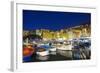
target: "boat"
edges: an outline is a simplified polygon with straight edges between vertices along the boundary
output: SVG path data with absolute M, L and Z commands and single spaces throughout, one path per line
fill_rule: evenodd
M 57 47 L 57 49 L 62 50 L 72 50 L 72 45 L 64 45 Z
M 43 48 L 38 48 L 37 52 L 35 53 L 39 56 L 44 56 L 49 55 L 49 50 L 47 50 Z
M 53 47 L 49 49 L 51 52 L 56 51 L 56 47 Z

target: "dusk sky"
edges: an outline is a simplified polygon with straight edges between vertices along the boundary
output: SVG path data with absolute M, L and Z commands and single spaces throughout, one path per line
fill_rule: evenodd
M 29 10 L 23 10 L 23 30 L 28 30 L 43 29 L 58 30 L 72 27 L 87 23 L 89 23 L 90 25 L 91 21 L 91 14 L 89 13 L 83 13 L 69 12 L 62 12 L 48 11 L 43 11 Z

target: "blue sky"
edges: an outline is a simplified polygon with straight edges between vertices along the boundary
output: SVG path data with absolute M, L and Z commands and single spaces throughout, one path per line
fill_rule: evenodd
M 89 13 L 85 13 L 79 12 L 81 13 L 71 12 L 63 12 L 49 11 L 43 11 L 29 10 L 23 10 L 23 29 L 25 30 L 29 30 L 42 29 L 57 30 L 68 28 L 76 26 L 87 23 L 89 23 L 90 25 L 91 21 L 91 14 Z

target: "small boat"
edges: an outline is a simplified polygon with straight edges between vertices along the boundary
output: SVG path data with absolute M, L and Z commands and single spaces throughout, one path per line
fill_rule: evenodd
M 52 51 L 56 51 L 56 47 L 53 47 L 48 50 Z
M 63 45 L 59 47 L 57 47 L 57 49 L 64 50 L 72 50 L 72 45 Z
M 44 56 L 49 55 L 49 50 L 47 50 L 43 48 L 38 48 L 37 52 L 35 53 L 39 56 Z
M 32 45 L 28 45 L 24 47 L 23 48 L 23 61 L 26 62 L 30 61 L 31 59 L 32 54 L 35 53 L 35 48 L 32 47 Z

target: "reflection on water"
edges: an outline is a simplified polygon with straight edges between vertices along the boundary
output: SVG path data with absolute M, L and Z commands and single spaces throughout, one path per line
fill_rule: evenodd
M 63 50 L 57 50 L 58 53 L 63 56 L 67 57 L 72 58 L 72 51 L 68 50 L 67 51 Z
M 49 56 L 36 56 L 37 61 L 38 60 L 43 60 L 41 61 L 48 60 Z
M 27 62 L 33 62 L 48 61 L 58 61 L 63 60 L 61 61 L 66 60 L 84 60 L 92 58 L 91 57 L 91 41 L 89 40 L 87 41 L 82 40 L 84 39 L 79 40 L 81 39 L 75 40 L 77 39 L 73 40 L 72 39 L 72 44 L 70 43 L 56 43 L 55 45 L 55 43 L 51 45 L 45 44 L 45 43 L 41 45 L 42 44 L 39 44 L 33 48 L 34 49 L 34 53 L 32 54 L 31 59 L 26 59 L 30 61 Z M 26 62 L 26 60 L 23 61 Z M 27 54 L 27 49 L 26 52 Z M 87 38 L 85 39 L 87 40 Z
M 32 55 L 30 60 L 26 62 L 35 62 L 48 61 L 58 61 L 63 60 L 61 61 L 66 60 L 81 60 L 90 59 L 90 51 L 85 49 L 86 50 L 81 50 L 83 49 L 79 50 L 75 49 L 77 50 L 73 49 L 75 50 L 63 50 L 57 49 L 57 51 L 49 52 L 49 54 L 44 56 L 34 54 Z
M 56 55 L 56 51 L 52 52 L 49 53 L 52 55 Z

